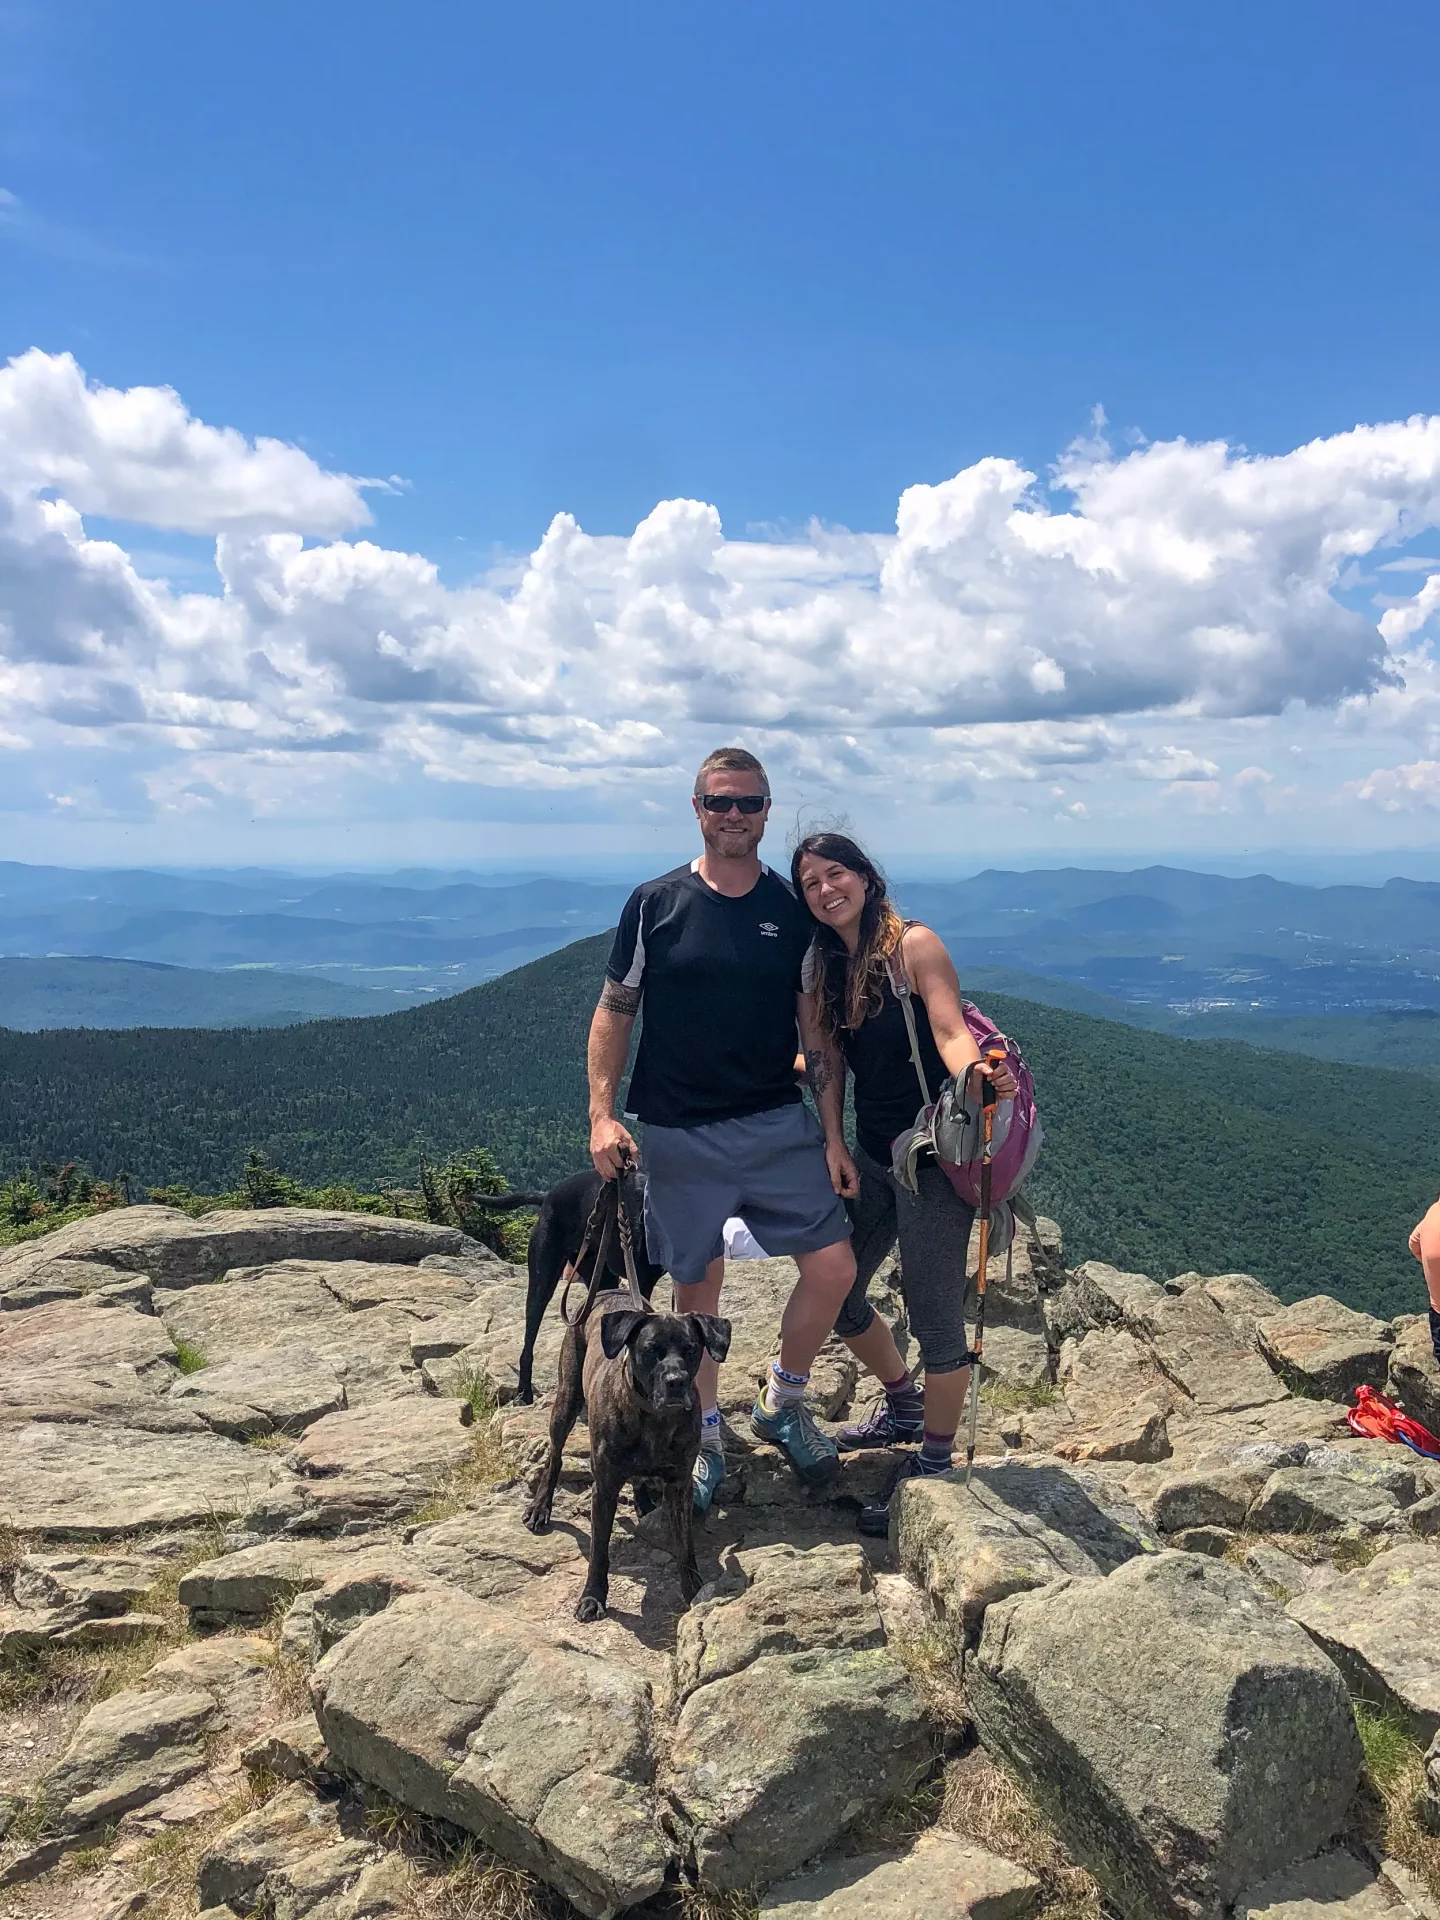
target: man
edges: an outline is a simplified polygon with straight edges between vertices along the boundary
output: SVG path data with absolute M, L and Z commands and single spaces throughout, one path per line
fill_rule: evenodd
M 644 1022 L 626 1107 L 645 1123 L 646 1233 L 651 1258 L 670 1269 L 679 1311 L 718 1312 L 724 1271 L 723 1233 L 727 1217 L 741 1215 L 769 1254 L 794 1256 L 800 1275 L 782 1319 L 780 1355 L 750 1416 L 755 1435 L 781 1448 L 803 1481 L 824 1485 L 840 1471 L 836 1445 L 817 1428 L 803 1400 L 811 1369 L 856 1273 L 843 1197 L 858 1191 L 858 1176 L 843 1139 L 840 1081 L 826 1072 L 827 1053 L 800 988 L 802 964 L 814 931 L 807 909 L 757 855 L 771 806 L 768 781 L 759 760 L 741 748 L 723 748 L 707 757 L 697 775 L 692 803 L 705 847 L 698 860 L 634 890 L 621 917 L 588 1042 L 592 1159 L 603 1177 L 613 1179 L 636 1144 L 614 1111 L 636 1015 L 644 1005 Z M 697 1375 L 703 1410 L 702 1445 L 695 1471 L 694 1506 L 706 1512 L 725 1474 L 716 1363 L 707 1357 Z M 797 1019 L 822 1125 L 803 1104 L 795 1080 Z

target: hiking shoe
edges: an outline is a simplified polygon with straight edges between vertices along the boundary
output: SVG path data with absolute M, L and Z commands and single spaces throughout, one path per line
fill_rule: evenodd
M 912 1420 L 898 1416 L 890 1398 L 885 1396 L 866 1420 L 847 1426 L 836 1436 L 837 1445 L 844 1451 L 917 1443 L 922 1440 L 924 1431 L 923 1408 Z
M 916 1454 L 906 1459 L 899 1468 L 884 1501 L 863 1507 L 858 1520 L 858 1529 L 864 1536 L 877 1538 L 888 1537 L 891 1505 L 896 1491 L 903 1482 L 911 1478 L 935 1476 L 952 1469 L 929 1469 L 922 1465 L 920 1456 Z
M 818 1486 L 830 1484 L 839 1474 L 839 1456 L 835 1442 L 819 1431 L 812 1415 L 803 1401 L 789 1401 L 774 1415 L 765 1412 L 762 1398 L 757 1399 L 751 1415 L 752 1430 L 758 1438 L 780 1448 L 787 1456 L 795 1473 L 807 1485 Z
M 692 1477 L 692 1511 L 697 1518 L 707 1514 L 725 1478 L 727 1469 L 722 1450 L 701 1448 L 696 1460 Z

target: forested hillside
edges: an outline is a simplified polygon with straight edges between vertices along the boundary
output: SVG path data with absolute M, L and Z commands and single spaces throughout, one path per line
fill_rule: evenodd
M 160 1030 L 0 1035 L 0 1177 L 41 1161 L 81 1157 L 100 1175 L 128 1170 L 137 1189 L 175 1181 L 208 1191 L 234 1186 L 246 1147 L 263 1148 L 283 1170 L 309 1183 L 414 1181 L 417 1160 L 484 1142 L 518 1185 L 548 1180 L 585 1164 L 584 1038 L 607 946 L 591 938 L 451 1000 L 377 1019 L 332 1021 L 264 1032 Z M 1190 1042 L 987 991 L 985 1009 L 1019 1038 L 1035 1071 L 1048 1140 L 1033 1182 L 1036 1202 L 1063 1222 L 1072 1258 L 1097 1257 L 1165 1276 L 1188 1268 L 1251 1270 L 1291 1299 L 1322 1290 L 1389 1314 L 1423 1304 L 1418 1272 L 1404 1245 L 1409 1227 L 1440 1186 L 1440 1119 L 1432 1080 L 1408 1073 L 1351 1069 L 1232 1042 Z

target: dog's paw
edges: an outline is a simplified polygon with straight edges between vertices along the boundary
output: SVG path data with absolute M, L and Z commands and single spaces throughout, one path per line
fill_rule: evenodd
M 551 1512 L 548 1505 L 541 1506 L 537 1504 L 527 1508 L 523 1516 L 523 1525 L 534 1534 L 540 1534 L 549 1530 L 551 1523 Z
M 575 1618 L 582 1623 L 591 1624 L 600 1621 L 605 1617 L 606 1611 L 605 1604 L 595 1596 L 587 1593 L 582 1596 L 575 1609 Z

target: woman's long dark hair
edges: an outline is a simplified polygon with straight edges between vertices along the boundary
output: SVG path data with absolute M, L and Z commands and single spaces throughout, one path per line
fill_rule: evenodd
M 806 856 L 841 864 L 865 881 L 866 891 L 856 951 L 851 955 L 836 930 L 817 920 L 815 950 L 819 964 L 813 989 L 822 1026 L 832 1036 L 843 1026 L 852 1029 L 880 1010 L 889 960 L 899 947 L 905 926 L 889 899 L 886 880 L 878 866 L 852 838 L 839 832 L 819 832 L 803 838 L 793 851 L 791 869 L 793 889 L 802 902 L 801 865 Z

